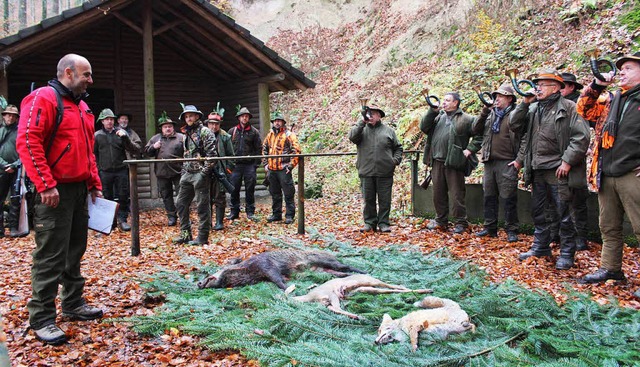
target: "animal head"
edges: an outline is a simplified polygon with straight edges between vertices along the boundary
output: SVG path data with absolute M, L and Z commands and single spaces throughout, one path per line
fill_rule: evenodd
M 242 258 L 233 258 L 228 261 L 226 266 L 221 267 L 218 271 L 213 274 L 208 276 L 197 283 L 197 284 L 200 289 L 209 288 L 223 288 L 227 286 L 227 282 L 226 279 L 229 271 L 234 269 L 236 264 L 242 263 Z
M 399 320 L 393 320 L 388 314 L 384 314 L 382 322 L 378 330 L 378 335 L 375 340 L 375 344 L 387 344 L 394 341 L 398 341 L 402 342 L 407 339 L 407 335 L 405 331 L 400 327 Z

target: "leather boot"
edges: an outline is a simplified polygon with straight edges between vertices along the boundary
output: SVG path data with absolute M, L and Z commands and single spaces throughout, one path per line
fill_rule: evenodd
M 532 256 L 535 257 L 547 257 L 551 256 L 551 250 L 549 246 L 544 247 L 538 244 L 534 243 L 529 251 L 520 254 L 519 256 L 519 260 L 525 260 Z
M 182 230 L 178 236 L 173 238 L 172 242 L 176 244 L 182 244 L 190 242 L 192 240 L 192 236 L 191 232 L 186 230 Z
M 125 218 L 118 218 L 118 225 L 121 231 L 126 232 L 131 230 L 131 228 L 129 224 L 127 223 L 127 219 Z
M 175 226 L 177 223 L 177 217 L 175 213 L 169 213 L 167 214 L 168 222 L 168 226 Z
M 224 212 L 224 208 L 222 207 L 216 207 L 216 222 L 214 228 L 213 226 L 213 230 L 220 230 L 224 229 L 223 222 Z
M 237 209 L 231 208 L 230 213 L 227 217 L 227 219 L 232 220 L 238 219 L 239 217 L 239 209 Z
M 190 245 L 197 246 L 207 245 L 208 243 L 208 234 L 206 237 L 199 234 L 196 240 L 190 241 L 186 244 Z

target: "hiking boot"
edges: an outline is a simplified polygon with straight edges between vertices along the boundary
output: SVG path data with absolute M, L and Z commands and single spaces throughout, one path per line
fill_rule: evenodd
M 582 237 L 576 237 L 576 251 L 583 251 L 588 250 L 588 245 L 586 239 Z
M 599 268 L 595 273 L 589 274 L 578 280 L 578 283 L 582 284 L 599 283 L 604 282 L 608 280 L 623 281 L 627 279 L 622 271 L 610 271 L 603 268 Z
M 518 235 L 514 232 L 508 232 L 507 235 L 507 242 L 511 243 L 520 241 L 519 240 Z
M 186 230 L 182 230 L 179 236 L 173 238 L 172 241 L 175 244 L 182 244 L 187 243 L 192 240 L 192 236 L 190 232 Z
M 459 224 L 457 224 L 454 228 L 453 233 L 456 234 L 461 234 L 466 232 L 467 231 L 467 227 L 463 225 Z
M 495 238 L 498 236 L 496 231 L 492 231 L 485 228 L 486 229 L 484 229 L 474 234 L 478 237 L 488 237 Z
M 234 212 L 233 209 L 227 217 L 227 219 L 232 220 L 238 219 L 239 217 L 239 212 Z
M 65 343 L 67 340 L 67 338 L 63 330 L 62 330 L 57 326 L 53 323 L 52 323 L 37 329 L 33 329 L 34 332 L 37 339 L 42 341 L 47 344 L 56 346 Z
M 390 233 L 391 231 L 391 229 L 389 225 L 385 224 L 380 224 L 379 227 L 380 232 L 386 233 Z
M 535 245 L 530 249 L 530 250 L 524 253 L 519 254 L 518 258 L 522 261 L 527 259 L 531 257 L 550 257 L 551 255 L 551 249 L 549 248 L 543 250 L 539 249 L 539 247 Z
M 168 218 L 168 224 L 166 225 L 171 226 L 176 226 L 177 222 L 177 218 L 172 216 L 171 216 L 169 217 Z
M 84 305 L 77 307 L 72 310 L 63 310 L 62 315 L 72 320 L 80 320 L 85 321 L 97 319 L 103 317 L 103 312 L 101 309 L 84 304 Z
M 190 241 L 186 244 L 193 246 L 199 246 L 208 245 L 208 239 L 202 239 L 198 238 L 195 240 Z
M 287 217 L 286 216 L 284 223 L 286 224 L 290 224 L 294 222 L 293 218 Z
M 277 216 L 272 214 L 267 218 L 267 222 L 271 223 L 272 222 L 282 221 L 282 217 L 281 216 Z
M 360 232 L 366 233 L 364 232 L 370 232 L 374 231 L 374 228 L 370 225 L 365 223 L 363 227 L 360 230 Z
M 247 219 L 252 221 L 256 221 L 258 220 L 256 216 L 255 217 L 254 213 L 247 213 Z
M 555 267 L 559 270 L 567 270 L 574 266 L 574 260 L 573 256 L 563 256 L 561 255 L 556 262 Z
M 434 220 L 430 220 L 426 228 L 429 230 L 439 230 L 443 231 L 446 230 L 447 225 L 445 224 L 438 223 L 438 222 Z
M 126 219 L 118 219 L 118 226 L 121 231 L 126 232 L 130 231 L 131 230 L 131 226 L 128 224 Z

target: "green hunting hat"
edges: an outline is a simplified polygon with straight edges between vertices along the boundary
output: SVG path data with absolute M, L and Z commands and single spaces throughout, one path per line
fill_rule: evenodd
M 6 106 L 5 110 L 1 113 L 2 115 L 9 114 L 14 114 L 18 116 L 19 116 L 19 111 L 17 107 L 14 105 L 10 104 Z
M 571 73 L 566 72 L 562 72 L 561 75 L 565 84 L 570 83 L 574 85 L 576 90 L 580 90 L 583 89 L 583 85 L 581 83 L 577 82 L 577 79 L 575 75 Z
M 284 116 L 281 112 L 274 112 L 271 116 L 271 117 L 270 121 L 272 122 L 276 120 L 281 120 L 287 123 L 287 122 Z
M 115 119 L 116 117 L 116 116 L 112 110 L 108 108 L 104 108 L 100 113 L 98 119 L 98 121 L 101 121 L 105 119 L 110 117 Z
M 380 112 L 381 118 L 385 117 L 385 113 L 378 105 L 374 103 L 367 107 L 371 110 L 376 110 Z
M 176 123 L 167 115 L 166 111 L 163 111 L 163 114 L 159 117 L 157 126 L 160 127 L 165 124 L 173 124 L 175 127 Z
M 504 83 L 496 90 L 491 93 L 492 98 L 494 99 L 496 98 L 496 94 L 500 94 L 506 96 L 511 96 L 515 97 L 515 92 L 510 82 L 506 83 Z
M 240 117 L 242 115 L 247 114 L 252 118 L 253 116 L 248 109 L 249 108 L 243 107 L 236 113 L 236 117 Z
M 634 61 L 638 63 L 640 63 L 640 51 L 638 52 L 637 52 L 632 55 L 626 55 L 617 60 L 615 64 L 617 69 L 621 69 L 622 66 L 625 62 L 630 61 Z
M 532 81 L 535 84 L 542 80 L 548 80 L 557 82 L 561 85 L 561 89 L 565 87 L 564 81 L 561 75 L 554 69 L 542 69 Z

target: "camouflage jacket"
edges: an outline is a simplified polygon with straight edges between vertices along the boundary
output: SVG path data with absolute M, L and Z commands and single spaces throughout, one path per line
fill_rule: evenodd
M 216 157 L 217 155 L 215 134 L 210 130 L 204 126 L 200 120 L 190 126 L 186 126 L 182 129 L 185 136 L 184 141 L 184 158 Z M 187 172 L 193 172 L 202 171 L 205 175 L 210 175 L 213 168 L 213 161 L 189 161 L 183 163 L 183 170 Z

